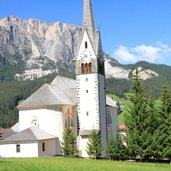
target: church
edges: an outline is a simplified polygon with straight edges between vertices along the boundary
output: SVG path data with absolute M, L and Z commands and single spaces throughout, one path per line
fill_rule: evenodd
M 117 127 L 117 120 L 118 108 L 116 103 L 110 97 L 106 96 L 106 91 L 105 69 L 101 39 L 100 35 L 100 31 L 95 28 L 91 0 L 84 0 L 83 25 L 82 31 L 80 31 L 78 51 L 75 60 L 75 68 L 76 80 L 57 75 L 51 84 L 45 84 L 23 102 L 18 106 L 19 114 L 19 122 L 12 128 L 14 132 L 13 134 L 3 138 L 0 141 L 0 157 L 28 157 L 51 156 L 61 155 L 61 142 L 63 142 L 63 134 L 66 127 L 71 128 L 77 140 L 77 146 L 80 157 L 88 157 L 87 151 L 87 143 L 92 130 L 96 130 L 100 133 L 102 146 L 103 148 L 102 157 L 106 157 L 106 148 L 108 140 L 116 133 Z

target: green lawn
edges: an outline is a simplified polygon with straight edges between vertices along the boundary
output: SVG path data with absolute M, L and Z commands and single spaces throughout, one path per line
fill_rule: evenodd
M 74 159 L 55 157 L 51 157 L 47 158 L 40 158 L 20 159 L 0 159 L 0 171 L 171 171 L 171 165 L 167 164 L 150 164 L 144 163 L 124 162 L 118 162 L 97 160 L 83 159 Z

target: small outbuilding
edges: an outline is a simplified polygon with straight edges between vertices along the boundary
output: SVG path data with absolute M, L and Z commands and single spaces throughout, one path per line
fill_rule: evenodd
M 59 149 L 57 149 L 59 142 L 58 138 L 45 132 L 40 129 L 36 127 L 32 127 L 12 135 L 5 138 L 0 141 L 0 157 L 5 157 L 3 158 L 10 157 L 29 157 L 48 156 L 52 156 L 57 154 Z

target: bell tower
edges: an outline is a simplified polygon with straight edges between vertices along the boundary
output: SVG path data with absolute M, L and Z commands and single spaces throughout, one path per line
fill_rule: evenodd
M 105 77 L 104 60 L 102 48 L 100 35 L 100 31 L 95 29 L 93 14 L 91 0 L 84 0 L 83 24 L 82 31 L 80 35 L 80 43 L 78 49 L 78 54 L 76 58 L 76 71 L 77 93 L 77 99 L 78 99 L 77 103 L 78 119 L 79 127 L 78 144 L 78 148 L 80 152 L 80 156 L 84 157 L 88 157 L 86 150 L 88 141 L 88 137 L 92 130 L 96 130 L 100 132 L 102 146 L 104 150 L 102 156 L 105 157 L 105 151 L 107 138 L 106 123 L 106 102 L 105 81 Z

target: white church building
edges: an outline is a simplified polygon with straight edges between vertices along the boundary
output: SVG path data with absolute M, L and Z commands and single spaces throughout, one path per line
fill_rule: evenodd
M 91 0 L 84 0 L 83 27 L 80 36 L 77 56 L 75 59 L 75 66 L 76 80 L 60 76 L 58 76 L 53 80 L 51 84 L 45 84 L 18 106 L 19 112 L 19 120 L 17 127 L 13 127 L 15 133 L 0 140 L 0 157 L 27 157 L 50 156 L 61 155 L 61 143 L 63 140 L 63 134 L 66 127 L 70 127 L 73 131 L 74 134 L 77 139 L 77 145 L 80 157 L 88 157 L 86 150 L 89 137 L 92 130 L 96 130 L 100 132 L 102 146 L 103 148 L 102 157 L 105 157 L 107 142 L 111 136 L 115 135 L 117 128 L 117 120 L 118 108 L 115 102 L 110 98 L 106 94 L 104 61 L 100 35 L 100 31 L 95 29 L 92 10 Z

